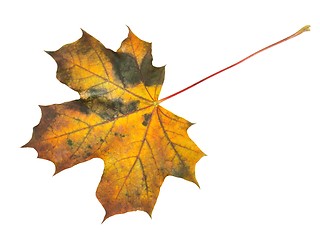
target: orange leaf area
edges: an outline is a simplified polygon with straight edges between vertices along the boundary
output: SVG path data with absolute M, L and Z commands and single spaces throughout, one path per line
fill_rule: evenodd
M 164 67 L 157 68 L 152 65 L 151 44 L 141 40 L 129 30 L 128 37 L 123 41 L 117 52 L 107 49 L 97 40 L 85 32 L 81 38 L 75 42 L 64 46 L 55 52 L 48 52 L 55 60 L 58 66 L 57 75 L 58 80 L 80 93 L 80 99 L 65 103 L 46 106 L 41 106 L 42 114 L 41 122 L 34 128 L 32 139 L 23 147 L 32 147 L 38 151 L 38 157 L 52 161 L 56 167 L 56 173 L 93 158 L 101 158 L 104 162 L 104 171 L 96 193 L 99 200 L 106 211 L 105 219 L 116 214 L 137 210 L 142 210 L 151 215 L 162 184 L 166 176 L 170 175 L 183 178 L 196 184 L 195 171 L 195 165 L 204 154 L 188 136 L 187 131 L 191 123 L 158 105 L 158 98 L 164 79 Z

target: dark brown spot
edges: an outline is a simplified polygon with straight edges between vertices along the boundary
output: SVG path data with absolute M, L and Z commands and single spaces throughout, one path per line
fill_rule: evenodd
M 150 113 L 148 114 L 144 114 L 143 117 L 144 119 L 142 123 L 143 126 L 147 126 L 149 124 L 152 114 Z
M 67 139 L 67 143 L 71 148 L 73 145 L 73 141 L 71 139 Z
M 115 132 L 114 135 L 121 138 L 123 138 L 127 135 L 117 132 Z

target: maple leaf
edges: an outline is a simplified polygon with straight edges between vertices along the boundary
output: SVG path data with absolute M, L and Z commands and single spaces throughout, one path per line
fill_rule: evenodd
M 117 52 L 107 49 L 101 43 L 84 31 L 82 37 L 76 42 L 66 45 L 54 52 L 48 52 L 58 64 L 57 79 L 79 93 L 81 99 L 69 102 L 47 106 L 41 106 L 42 116 L 40 123 L 35 127 L 32 138 L 24 147 L 34 147 L 38 153 L 38 157 L 52 161 L 55 165 L 56 173 L 93 158 L 101 158 L 104 162 L 104 171 L 96 193 L 97 197 L 106 211 L 105 219 L 115 214 L 136 210 L 142 210 L 151 215 L 162 184 L 166 176 L 170 175 L 183 178 L 198 185 L 195 175 L 195 165 L 204 154 L 188 136 L 187 130 L 192 124 L 184 119 L 159 106 L 158 98 L 164 79 L 164 67 L 157 68 L 152 65 L 151 44 L 141 40 L 129 30 L 128 37 L 123 41 Z
M 65 103 L 46 106 L 41 106 L 42 116 L 40 122 L 34 129 L 32 139 L 23 147 L 32 147 L 38 151 L 38 157 L 52 161 L 56 168 L 55 174 L 70 167 L 94 158 L 101 158 L 104 162 L 104 171 L 96 193 L 97 197 L 103 206 L 106 212 L 104 220 L 113 215 L 136 210 L 143 210 L 151 216 L 161 186 L 166 176 L 173 176 L 183 178 L 198 185 L 195 175 L 195 165 L 205 155 L 188 136 L 187 129 L 193 124 L 161 107 L 160 103 L 177 95 L 216 75 L 233 67 L 263 51 L 297 36 L 310 29 L 308 25 L 291 35 L 258 51 L 239 61 L 183 89 L 160 100 L 158 98 L 164 79 L 164 67 L 157 68 L 152 65 L 151 44 L 141 40 L 133 34 L 130 28 L 128 36 L 122 43 L 117 52 L 105 48 L 101 43 L 84 31 L 82 37 L 76 42 L 66 45 L 54 52 L 48 52 L 58 64 L 57 79 L 79 93 L 80 99 Z

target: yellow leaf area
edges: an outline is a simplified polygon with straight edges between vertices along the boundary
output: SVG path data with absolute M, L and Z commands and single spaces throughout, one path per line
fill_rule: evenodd
M 159 68 L 152 66 L 151 44 L 141 40 L 132 33 L 129 28 L 129 35 L 122 43 L 117 52 L 107 49 L 97 40 L 85 32 L 78 41 L 64 46 L 55 52 L 48 52 L 55 60 L 58 66 L 57 75 L 58 80 L 80 93 L 80 99 L 65 103 L 46 106 L 41 106 L 42 116 L 40 123 L 34 129 L 32 139 L 24 147 L 34 147 L 38 153 L 38 157 L 52 161 L 56 167 L 56 173 L 93 158 L 101 158 L 104 162 L 104 171 L 96 193 L 99 200 L 106 211 L 105 219 L 113 215 L 141 209 L 151 215 L 162 184 L 166 176 L 170 175 L 183 178 L 197 184 L 195 176 L 195 165 L 204 154 L 188 136 L 187 131 L 191 123 L 158 105 L 158 98 L 164 79 L 164 67 Z

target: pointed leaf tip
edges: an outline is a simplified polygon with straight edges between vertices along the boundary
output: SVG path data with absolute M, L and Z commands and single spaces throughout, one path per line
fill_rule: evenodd
M 83 29 L 81 27 L 80 29 L 83 35 L 88 33 Z
M 127 24 L 126 27 L 127 27 L 129 32 L 132 32 L 129 26 Z
M 87 36 L 91 37 L 91 35 L 87 32 L 81 28 L 80 27 L 82 34 L 82 38 L 89 37 Z
M 51 56 L 53 56 L 54 52 L 55 51 L 47 51 L 45 50 L 44 52 Z

